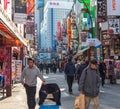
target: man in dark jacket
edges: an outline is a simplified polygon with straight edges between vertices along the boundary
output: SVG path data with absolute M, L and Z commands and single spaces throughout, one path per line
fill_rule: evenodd
M 99 65 L 99 70 L 102 81 L 102 85 L 103 87 L 105 83 L 106 71 L 106 65 L 102 59 Z
M 85 109 L 89 109 L 89 106 L 91 99 L 94 101 L 94 109 L 99 109 L 99 105 L 98 98 L 100 83 L 100 78 L 99 71 L 97 67 L 97 61 L 95 60 L 91 60 L 89 66 L 86 68 L 84 70 L 81 76 L 79 84 L 79 88 L 80 92 L 84 94 L 85 96 Z
M 80 62 L 82 63 L 77 67 L 79 68 L 76 68 L 76 72 L 78 83 L 79 85 L 79 82 L 81 75 L 83 71 L 88 65 L 84 60 Z
M 69 94 L 70 94 L 74 93 L 72 91 L 72 86 L 74 78 L 75 72 L 75 66 L 72 61 L 72 57 L 71 56 L 68 58 L 68 62 L 66 63 L 64 71 L 67 77 L 67 81 Z

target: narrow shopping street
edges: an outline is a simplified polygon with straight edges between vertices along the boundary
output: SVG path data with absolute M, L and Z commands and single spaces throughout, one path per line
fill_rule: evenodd
M 69 95 L 67 92 L 67 86 L 65 78 L 63 73 L 59 73 L 55 74 L 51 73 L 47 75 L 45 73 L 44 76 L 46 79 L 47 83 L 57 83 L 59 86 L 61 90 L 61 99 L 62 107 L 61 105 L 60 109 L 74 109 L 74 103 L 75 97 L 79 94 L 78 87 L 76 81 L 74 82 L 73 87 L 73 95 Z M 111 85 L 107 83 L 103 89 L 101 86 L 100 93 L 100 109 L 119 109 L 120 107 L 119 101 L 120 95 L 120 82 L 119 84 L 115 84 Z M 0 100 L 0 109 L 27 109 L 26 100 L 26 96 L 24 88 L 20 83 L 16 84 L 15 84 L 12 90 L 12 96 L 4 99 Z M 38 78 L 37 90 L 36 99 L 36 103 L 38 100 L 38 92 L 40 88 L 40 84 L 41 84 L 39 79 Z M 46 104 L 55 104 L 55 103 L 49 100 L 47 100 L 43 103 Z M 92 109 L 93 103 L 91 101 L 91 108 L 89 109 Z M 36 109 L 39 109 L 38 103 L 36 106 Z M 119 82 L 119 81 L 120 80 L 116 81 Z

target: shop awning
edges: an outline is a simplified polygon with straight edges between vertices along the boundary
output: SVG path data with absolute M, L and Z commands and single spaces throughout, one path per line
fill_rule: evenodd
M 13 47 L 14 45 L 15 47 L 15 40 L 17 44 L 18 42 L 21 46 L 22 43 L 24 46 L 27 46 L 27 42 L 29 42 L 23 37 L 22 37 L 18 31 L 18 30 L 15 24 L 11 21 L 6 13 L 2 8 L 0 5 L 0 33 L 1 35 L 6 37 L 8 40 L 9 38 L 8 42 L 9 40 L 12 45 L 14 43 Z
M 96 47 L 101 45 L 101 41 L 99 39 L 95 38 L 92 38 L 88 39 L 87 43 L 88 41 L 88 46 L 92 46 Z

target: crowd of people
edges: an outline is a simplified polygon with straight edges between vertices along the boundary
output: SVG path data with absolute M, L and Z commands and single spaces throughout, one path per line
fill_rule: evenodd
M 96 59 L 89 60 L 91 61 L 85 60 L 78 60 L 76 61 L 72 60 L 72 57 L 68 57 L 67 62 L 64 63 L 64 71 L 67 77 L 68 90 L 69 94 L 73 94 L 72 89 L 72 87 L 74 79 L 76 79 L 78 83 L 78 86 L 80 93 L 84 94 L 85 98 L 85 109 L 89 109 L 89 105 L 91 100 L 93 100 L 94 104 L 94 109 L 99 109 L 99 104 L 98 100 L 99 90 L 100 86 L 104 87 L 105 83 L 105 80 L 108 79 L 110 84 L 116 84 L 116 79 L 118 78 L 120 71 L 120 63 L 113 59 L 106 62 L 105 60 L 101 60 L 97 61 Z
M 89 60 L 89 61 L 86 59 L 74 61 L 72 56 L 68 56 L 64 61 L 63 60 L 59 66 L 59 63 L 57 62 L 47 63 L 37 63 L 37 67 L 36 65 L 35 67 L 34 60 L 30 59 L 32 58 L 28 59 L 28 65 L 26 68 L 25 67 L 21 76 L 21 81 L 24 86 L 26 90 L 27 97 L 27 101 L 29 109 L 34 109 L 35 105 L 35 101 L 36 85 L 37 77 L 38 77 L 43 81 L 43 85 L 46 85 L 46 83 L 44 79 L 41 74 L 45 71 L 42 70 L 45 70 L 48 75 L 50 72 L 57 73 L 57 69 L 62 69 L 60 70 L 64 71 L 68 87 L 68 92 L 69 94 L 73 94 L 72 86 L 73 84 L 74 79 L 76 79 L 78 84 L 78 88 L 80 92 L 81 93 L 85 95 L 85 109 L 88 109 L 89 107 L 90 101 L 93 100 L 94 104 L 94 109 L 99 109 L 98 97 L 99 93 L 99 89 L 100 85 L 103 87 L 104 87 L 106 78 L 110 80 L 110 84 L 115 84 L 116 82 L 116 72 L 119 72 L 120 70 L 120 63 L 116 63 L 115 61 L 111 60 L 110 61 L 106 63 L 106 62 L 102 60 L 98 61 L 95 59 Z
M 37 63 L 37 67 L 39 68 L 40 72 L 44 73 L 42 72 L 45 72 L 42 70 L 45 70 L 46 74 L 49 74 L 51 72 L 52 73 L 56 73 L 57 71 L 58 68 L 59 70 L 59 63 L 58 63 L 54 61 L 54 62 L 49 63 L 47 62 L 41 62 Z

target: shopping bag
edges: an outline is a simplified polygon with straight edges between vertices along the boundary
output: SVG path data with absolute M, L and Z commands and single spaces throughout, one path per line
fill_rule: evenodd
M 77 109 L 85 109 L 85 99 L 84 94 L 81 93 L 80 95 L 75 98 L 74 108 Z

